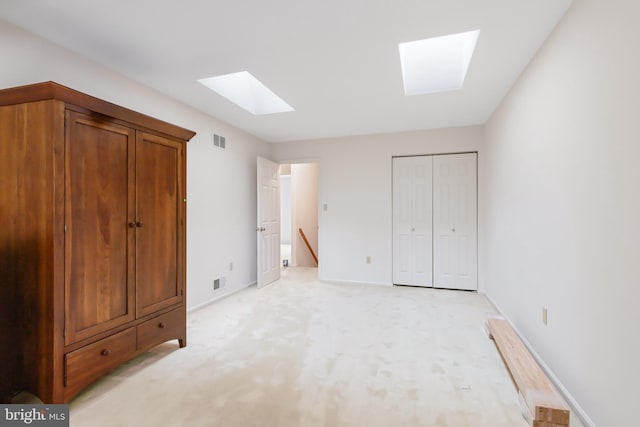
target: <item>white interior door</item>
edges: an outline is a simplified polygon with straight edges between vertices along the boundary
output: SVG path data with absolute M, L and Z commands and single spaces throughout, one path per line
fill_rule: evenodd
M 393 158 L 393 284 L 424 286 L 432 286 L 432 156 L 427 156 Z
M 280 201 L 278 164 L 269 160 L 258 157 L 257 162 L 257 260 L 257 288 L 262 287 L 280 278 Z
M 435 240 L 434 241 L 434 287 L 470 290 L 477 290 L 477 155 L 474 153 L 464 154 L 442 155 L 434 156 L 433 163 L 433 219 Z

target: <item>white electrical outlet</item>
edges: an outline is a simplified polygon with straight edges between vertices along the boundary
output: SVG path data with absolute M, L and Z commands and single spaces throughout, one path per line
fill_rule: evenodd
M 371 256 L 366 256 L 366 264 L 371 264 Z

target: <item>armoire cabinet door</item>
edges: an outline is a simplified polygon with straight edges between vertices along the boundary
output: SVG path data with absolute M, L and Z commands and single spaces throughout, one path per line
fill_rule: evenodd
M 134 157 L 135 131 L 129 128 L 104 121 L 97 117 L 66 111 L 65 138 L 65 304 L 66 327 L 65 344 L 69 344 L 105 331 L 134 319 L 133 258 L 127 255 L 133 250 L 135 234 L 133 229 L 128 227 L 129 220 L 134 217 L 133 188 L 135 178 L 132 172 Z
M 136 138 L 136 284 L 137 317 L 141 317 L 182 301 L 183 294 L 182 235 L 184 229 L 182 147 L 180 143 L 154 135 L 138 132 Z

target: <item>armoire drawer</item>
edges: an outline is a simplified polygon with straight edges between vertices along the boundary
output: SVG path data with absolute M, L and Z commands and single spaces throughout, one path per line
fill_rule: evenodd
M 137 326 L 137 347 L 138 351 L 142 351 L 159 344 L 172 339 L 178 339 L 184 334 L 185 322 L 185 315 L 183 309 L 180 308 L 153 318 Z
M 136 332 L 134 327 L 126 330 L 69 353 L 65 354 L 65 395 L 70 396 L 74 395 L 80 390 L 90 383 L 112 370 L 124 362 L 132 358 L 136 353 Z

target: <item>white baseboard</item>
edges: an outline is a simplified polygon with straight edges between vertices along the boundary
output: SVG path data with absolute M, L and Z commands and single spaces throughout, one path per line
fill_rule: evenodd
M 568 402 L 574 413 L 576 413 L 582 422 L 587 427 L 597 427 L 595 424 L 572 395 L 555 374 L 543 360 L 524 336 L 515 326 L 509 317 L 504 314 L 504 313 L 493 299 L 484 291 L 478 291 L 487 298 L 500 314 L 506 319 L 516 332 L 534 358 L 559 391 Z
M 244 285 L 229 289 L 216 295 L 212 298 L 201 303 L 193 307 L 187 308 L 187 313 L 195 311 L 218 301 L 236 293 L 249 287 L 258 284 L 255 281 Z
M 326 282 L 336 284 L 351 284 L 366 285 L 379 286 L 388 287 L 392 287 L 393 285 L 389 283 L 376 282 L 356 281 L 351 280 L 329 279 L 319 279 L 323 282 Z

